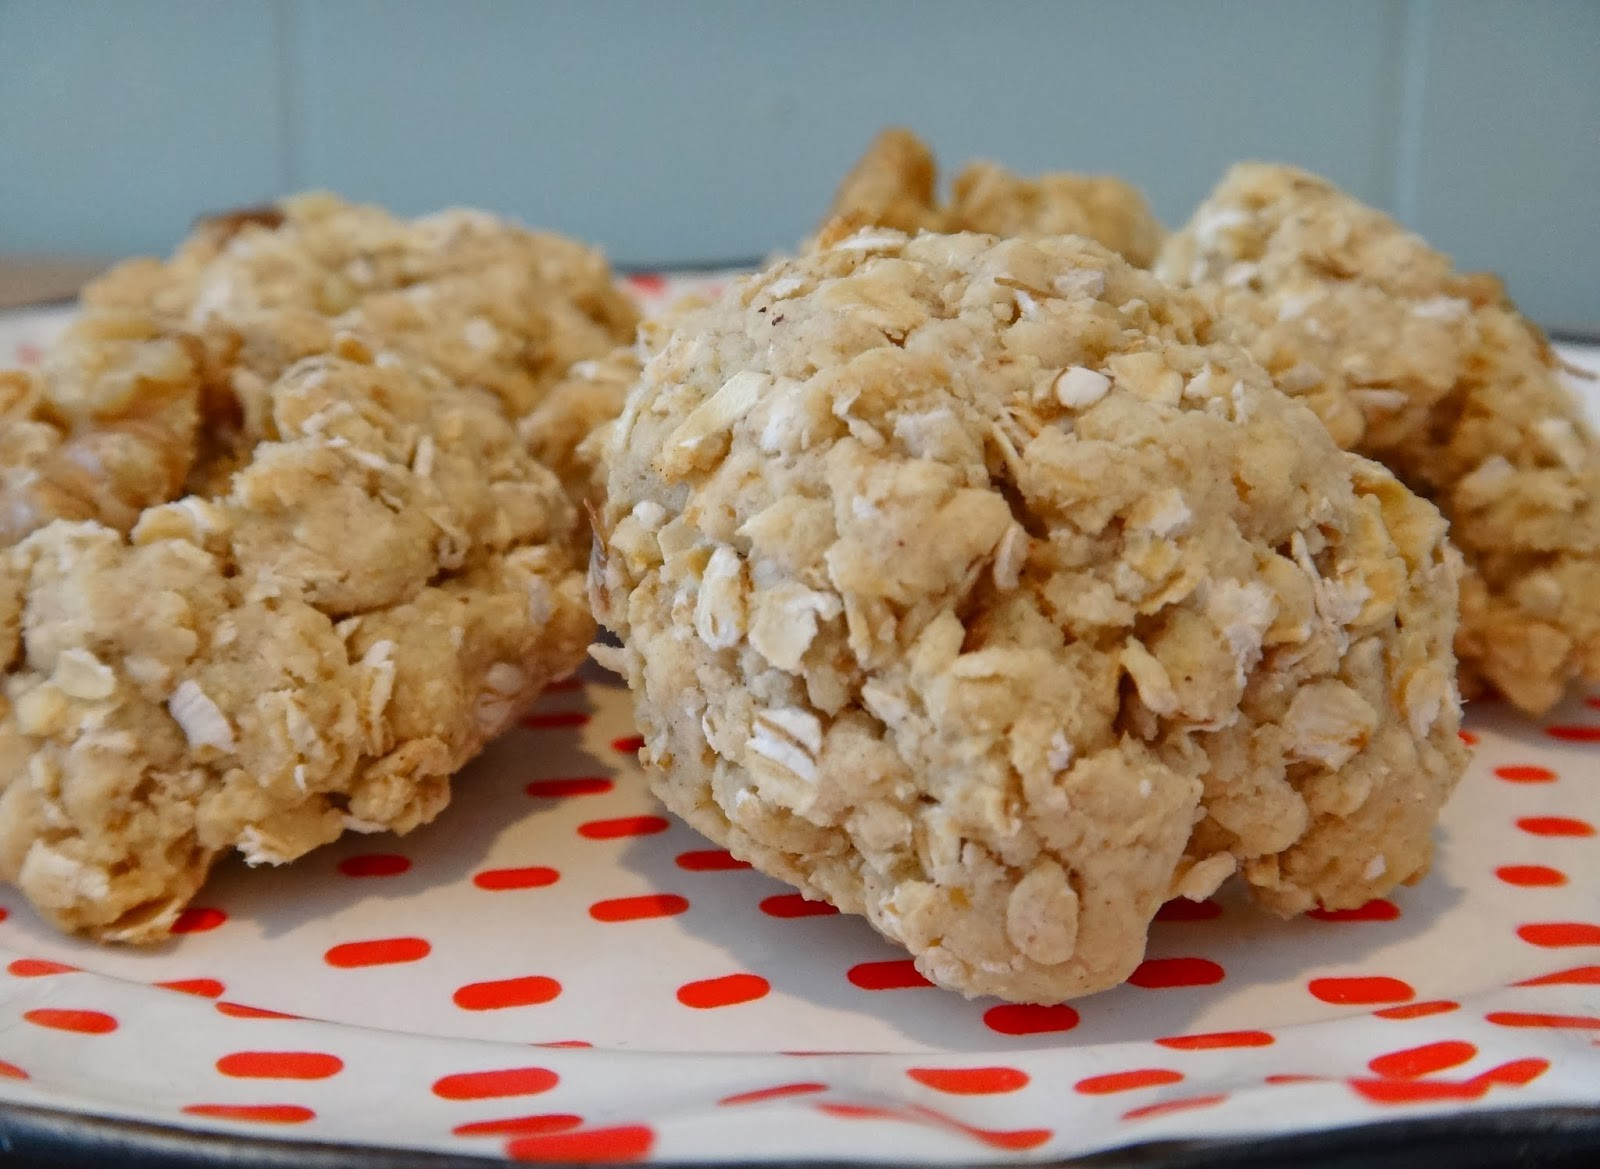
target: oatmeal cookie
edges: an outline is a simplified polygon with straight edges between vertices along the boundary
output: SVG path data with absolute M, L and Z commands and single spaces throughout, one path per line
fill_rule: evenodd
M 557 477 L 529 456 L 503 401 L 485 389 L 460 385 L 401 350 L 335 327 L 317 312 L 243 311 L 229 323 L 230 346 L 215 348 L 109 308 L 89 314 L 34 374 L 6 374 L 6 439 L 35 434 L 28 451 L 6 450 L 0 512 L 7 519 L 0 563 L 0 871 L 56 926 L 110 941 L 158 941 L 220 855 L 237 848 L 250 863 L 283 863 L 347 831 L 407 830 L 433 817 L 448 800 L 448 777 L 531 703 L 544 683 L 579 662 L 594 629 L 571 548 L 577 519 Z
M 1545 712 L 1572 679 L 1600 680 L 1600 453 L 1579 401 L 1561 384 L 1558 363 L 1541 334 L 1519 315 L 1493 276 L 1456 273 L 1449 259 L 1387 217 L 1313 175 L 1285 166 L 1246 164 L 1234 168 L 1162 254 L 1158 274 L 1222 297 L 1231 327 L 1255 338 L 1270 328 L 1285 353 L 1302 352 L 1312 366 L 1325 366 L 1330 354 L 1364 416 L 1364 436 L 1346 445 L 1385 463 L 1412 489 L 1437 502 L 1467 563 L 1457 647 L 1465 689 L 1490 685 L 1527 712 Z
M 485 212 L 455 208 L 413 220 L 398 219 L 381 208 L 347 203 L 331 195 L 317 193 L 291 197 L 275 205 L 204 221 L 168 262 L 136 259 L 92 283 L 82 294 L 86 306 L 152 312 L 169 327 L 182 328 L 225 354 L 240 316 L 263 310 L 291 309 L 327 317 L 334 327 L 351 330 L 430 363 L 459 384 L 490 389 L 519 417 L 537 408 L 577 361 L 604 358 L 614 347 L 632 341 L 639 317 L 631 301 L 615 287 L 610 269 L 600 253 L 559 235 L 531 231 Z M 550 465 L 569 466 L 573 452 L 562 448 Z
M 824 247 L 868 226 L 888 227 L 910 233 L 975 231 L 1004 237 L 1079 234 L 1107 246 L 1137 266 L 1148 267 L 1155 258 L 1165 233 L 1138 190 L 1117 177 L 1051 173 L 1030 180 L 989 161 L 969 163 L 955 178 L 949 204 L 938 203 L 936 162 L 929 148 L 907 129 L 892 127 L 883 131 L 840 185 L 817 240 Z
M 594 652 L 629 680 L 654 788 L 673 811 L 739 857 L 871 923 L 911 951 L 928 978 L 963 992 L 1050 1003 L 1118 984 L 1141 960 L 1149 921 L 1169 896 L 1203 897 L 1237 871 L 1273 910 L 1358 905 L 1427 870 L 1434 817 L 1463 768 L 1452 654 L 1458 566 L 1439 515 L 1378 465 L 1338 450 L 1314 415 L 1281 393 L 1244 350 L 1203 340 L 1214 328 L 1205 305 L 1080 237 L 998 241 L 978 234 L 908 236 L 877 227 L 743 280 L 660 342 L 613 428 L 590 590 L 598 614 L 624 645 Z

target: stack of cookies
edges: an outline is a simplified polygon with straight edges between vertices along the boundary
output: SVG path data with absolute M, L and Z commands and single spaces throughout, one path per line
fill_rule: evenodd
M 108 940 L 158 940 L 223 852 L 278 864 L 348 831 L 410 830 L 444 806 L 450 776 L 588 650 L 595 614 L 621 644 L 590 651 L 629 682 L 654 789 L 675 814 L 756 867 L 872 922 L 941 986 L 1019 1001 L 1056 1002 L 1121 983 L 1141 961 L 1150 920 L 1169 897 L 1203 898 L 1233 876 L 1277 913 L 1356 906 L 1427 873 L 1434 821 L 1462 772 L 1460 694 L 1497 691 L 1530 713 L 1547 709 L 1574 679 L 1600 680 L 1600 603 L 1585 585 L 1600 554 L 1600 454 L 1546 344 L 1489 277 L 1461 274 L 1420 239 L 1309 173 L 1258 164 L 1237 166 L 1175 236 L 1121 180 L 967 166 L 941 203 L 933 155 L 907 131 L 889 130 L 870 148 L 801 252 L 641 327 L 596 252 L 475 212 L 407 221 L 317 195 L 208 223 L 169 261 L 126 264 L 86 291 L 83 317 L 36 371 L 0 375 L 0 871 L 61 927 Z

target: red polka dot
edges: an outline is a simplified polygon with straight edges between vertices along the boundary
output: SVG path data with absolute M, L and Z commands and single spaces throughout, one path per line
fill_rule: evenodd
M 506 1153 L 512 1160 L 581 1163 L 616 1163 L 642 1160 L 647 1157 L 654 1145 L 654 1134 L 651 1128 L 641 1125 L 629 1125 L 536 1136 L 518 1137 L 507 1144 Z
M 991 1008 L 984 1013 L 983 1020 L 987 1027 L 998 1033 L 1015 1036 L 1066 1032 L 1076 1028 L 1080 1021 L 1079 1013 L 1069 1005 L 1002 1004 Z
M 564 711 L 529 715 L 522 720 L 524 726 L 530 729 L 561 729 L 582 727 L 590 721 L 591 716 L 587 713 L 579 711 Z
M 576 777 L 570 778 L 541 780 L 528 783 L 525 790 L 529 796 L 537 798 L 562 798 L 575 796 L 606 793 L 613 789 L 615 783 L 608 777 Z
M 359 854 L 345 858 L 338 865 L 338 871 L 347 876 L 354 877 L 386 877 L 399 875 L 409 871 L 412 862 L 404 855 L 374 853 L 376 854 Z
M 1367 1064 L 1370 1070 L 1381 1077 L 1410 1079 L 1432 1074 L 1467 1063 L 1479 1054 L 1476 1046 L 1465 1041 L 1447 1040 L 1388 1053 L 1374 1058 Z
M 25 1012 L 23 1017 L 34 1025 L 54 1030 L 87 1034 L 103 1034 L 115 1031 L 118 1027 L 118 1021 L 111 1015 L 94 1010 L 39 1008 Z
M 180 934 L 194 933 L 210 931 L 224 924 L 227 919 L 225 912 L 220 909 L 212 907 L 191 907 L 181 912 L 169 929 L 171 933 Z
M 1285 1085 L 1322 1082 L 1323 1077 L 1302 1074 L 1286 1073 L 1268 1075 L 1262 1078 L 1264 1083 L 1272 1085 Z
M 459 1137 L 488 1136 L 512 1137 L 521 1136 L 536 1136 L 565 1132 L 581 1127 L 583 1121 L 581 1117 L 571 1114 L 543 1114 L 472 1122 L 459 1125 L 452 1129 L 452 1134 Z
M 1507 1062 L 1480 1074 L 1474 1079 L 1482 1082 L 1512 1087 L 1520 1087 L 1532 1082 L 1549 1070 L 1550 1062 L 1542 1058 L 1527 1058 Z
M 19 958 L 11 962 L 7 967 L 8 972 L 14 976 L 28 978 L 76 972 L 78 968 L 63 963 L 41 959 Z
M 1600 925 L 1574 922 L 1525 923 L 1515 931 L 1521 939 L 1534 945 L 1546 948 L 1558 948 L 1600 945 Z
M 1015 1151 L 1023 1151 L 1036 1148 L 1048 1142 L 1054 1134 L 1049 1129 L 1031 1129 L 1008 1131 L 987 1130 L 963 1125 L 957 1125 L 968 1135 L 993 1148 Z
M 913 959 L 895 959 L 891 960 L 862 963 L 852 966 L 847 973 L 848 980 L 859 988 L 872 991 L 929 987 L 934 985 L 917 971 Z
M 1400 918 L 1401 912 L 1399 907 L 1387 899 L 1375 899 L 1355 908 L 1332 910 L 1318 908 L 1307 912 L 1306 916 L 1317 920 L 1331 922 L 1362 922 L 1391 921 Z
M 678 1001 L 688 1007 L 699 1009 L 712 1009 L 745 1003 L 765 997 L 770 992 L 770 984 L 764 977 L 748 973 L 737 973 L 716 978 L 694 981 L 682 985 L 676 993 Z
M 23 1069 L 6 1061 L 0 1060 L 0 1078 L 26 1080 L 30 1078 Z
M 1211 985 L 1224 981 L 1225 971 L 1221 966 L 1210 960 L 1192 957 L 1148 959 L 1140 965 L 1128 979 L 1131 984 L 1148 989 L 1162 989 Z
M 1585 704 L 1591 708 L 1596 709 L 1600 709 L 1600 697 L 1591 696 L 1584 699 Z
M 728 851 L 719 849 L 687 851 L 679 854 L 675 859 L 677 866 L 688 871 L 698 872 L 748 870 L 752 867 L 750 863 L 733 857 Z
M 1550 887 L 1565 885 L 1569 879 L 1560 870 L 1541 865 L 1509 865 L 1499 867 L 1495 871 L 1497 877 L 1505 883 L 1520 887 Z
M 1156 1068 L 1146 1068 L 1092 1076 L 1078 1081 L 1074 1086 L 1077 1092 L 1090 1095 L 1102 1095 L 1176 1083 L 1183 1080 L 1183 1075 L 1175 1070 Z
M 1411 986 L 1398 979 L 1381 976 L 1362 977 L 1328 977 L 1311 979 L 1307 987 L 1313 996 L 1326 1003 L 1344 1006 L 1404 1002 L 1414 998 L 1415 992 Z
M 1433 1000 L 1390 1007 L 1374 1011 L 1373 1016 L 1391 1020 L 1406 1020 L 1450 1012 L 1459 1009 L 1459 1004 L 1449 1000 Z
M 560 1048 L 581 1049 L 594 1047 L 591 1042 L 582 1040 L 543 1041 L 533 1045 L 545 1048 Z
M 205 998 L 218 998 L 225 990 L 224 984 L 216 979 L 199 978 L 155 983 L 156 987 Z
M 1583 966 L 1557 972 L 1547 975 L 1521 981 L 1513 985 L 1528 987 L 1554 985 L 1600 985 L 1600 966 Z
M 1524 817 L 1516 821 L 1517 826 L 1524 831 L 1537 836 L 1548 837 L 1589 837 L 1595 835 L 1595 827 L 1584 821 L 1576 818 L 1552 816 Z
M 827 1085 L 819 1082 L 802 1082 L 782 1085 L 734 1094 L 718 1100 L 720 1105 L 741 1105 L 816 1093 L 827 1090 Z
M 684 897 L 674 894 L 650 894 L 599 901 L 590 907 L 589 913 L 592 918 L 601 922 L 620 922 L 673 916 L 685 912 L 689 907 L 689 901 Z
M 1600 726 L 1578 725 L 1554 725 L 1546 727 L 1546 733 L 1551 737 L 1562 741 L 1587 743 L 1600 742 Z
M 1541 1028 L 1587 1030 L 1600 1030 L 1600 1018 L 1589 1016 L 1549 1014 L 1522 1012 L 1491 1012 L 1485 1016 L 1488 1022 L 1501 1026 L 1520 1028 Z
M 1193 901 L 1186 898 L 1177 898 L 1167 901 L 1158 911 L 1153 920 L 1160 922 L 1191 922 L 1215 919 L 1223 914 L 1222 905 L 1209 899 L 1197 901 Z
M 481 982 L 464 985 L 453 994 L 452 1000 L 458 1007 L 468 1010 L 492 1010 L 543 1004 L 558 997 L 562 989 L 560 983 L 554 979 L 542 976 L 527 976 L 517 978 Z
M 1516 783 L 1547 783 L 1556 779 L 1556 773 L 1544 767 L 1529 765 L 1508 765 L 1495 768 L 1494 774 L 1505 781 Z
M 343 1070 L 344 1062 L 338 1056 L 316 1052 L 273 1051 L 245 1051 L 225 1055 L 216 1062 L 216 1071 L 235 1078 L 250 1078 L 316 1080 L 329 1078 Z
M 220 1001 L 214 1004 L 218 1012 L 230 1017 L 260 1019 L 294 1019 L 300 1016 L 227 1001 Z
M 540 866 L 486 870 L 473 875 L 473 884 L 479 888 L 491 891 L 504 891 L 548 886 L 557 882 L 560 875 L 556 869 Z
M 1367 1100 L 1380 1104 L 1400 1104 L 1474 1100 L 1482 1097 L 1488 1089 L 1488 1084 L 1458 1083 L 1443 1081 L 1351 1078 L 1348 1082 L 1351 1088 Z
M 838 909 L 826 901 L 809 900 L 799 893 L 769 896 L 761 901 L 759 907 L 764 914 L 775 918 L 788 919 L 838 915 Z
M 625 277 L 628 285 L 641 292 L 651 295 L 661 295 L 667 291 L 667 280 L 663 275 L 650 273 L 633 273 Z
M 367 940 L 338 944 L 327 950 L 323 958 L 328 965 L 338 968 L 357 968 L 414 962 L 427 957 L 431 952 L 431 945 L 425 939 L 414 937 L 398 937 Z
M 1142 1106 L 1123 1113 L 1122 1119 L 1127 1120 L 1147 1119 L 1182 1112 L 1212 1107 L 1227 1101 L 1226 1093 L 1190 1097 Z
M 1019 1069 L 1001 1066 L 950 1069 L 934 1068 L 910 1068 L 906 1075 L 925 1086 L 944 1093 L 962 1095 L 983 1095 L 1009 1093 L 1022 1089 L 1031 1081 L 1028 1074 Z
M 1209 1050 L 1268 1046 L 1274 1044 L 1274 1037 L 1266 1031 L 1254 1030 L 1241 1030 L 1159 1038 L 1154 1041 L 1159 1045 L 1178 1050 Z
M 814 1105 L 817 1111 L 841 1119 L 864 1120 L 877 1119 L 900 1120 L 907 1119 L 900 1113 L 891 1109 L 875 1106 L 836 1102 L 824 1102 Z
M 260 1123 L 283 1124 L 294 1124 L 307 1122 L 315 1118 L 315 1111 L 304 1106 L 288 1104 L 192 1104 L 181 1109 L 185 1114 L 202 1117 Z
M 659 816 L 643 815 L 612 819 L 592 821 L 580 825 L 578 829 L 579 834 L 589 839 L 602 840 L 651 835 L 664 831 L 670 826 L 667 820 Z
M 539 1094 L 553 1089 L 560 1082 L 557 1072 L 541 1067 L 522 1067 L 453 1074 L 438 1079 L 432 1086 L 433 1093 L 440 1098 L 451 1100 L 474 1100 Z
M 635 754 L 644 748 L 644 740 L 642 736 L 636 735 L 614 739 L 611 745 L 614 750 L 620 753 Z

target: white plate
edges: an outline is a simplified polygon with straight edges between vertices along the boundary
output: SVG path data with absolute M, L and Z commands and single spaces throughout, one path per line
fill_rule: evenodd
M 411 837 L 349 837 L 281 871 L 222 866 L 170 945 L 154 950 L 105 949 L 54 935 L 13 892 L 0 892 L 0 1101 L 174 1125 L 301 1140 L 537 1158 L 830 1158 L 924 1163 L 1055 1157 L 1174 1137 L 1301 1132 L 1420 1115 L 1597 1102 L 1600 1060 L 1600 708 L 1575 696 L 1545 724 L 1486 703 L 1468 713 L 1475 758 L 1444 818 L 1434 873 L 1363 913 L 1277 922 L 1231 894 L 1157 922 L 1147 962 L 1129 985 L 1061 1008 L 1016 1007 L 932 990 L 860 920 L 831 914 L 729 859 L 658 809 L 633 759 L 627 697 L 611 676 L 592 669 L 547 697 L 530 726 L 507 735 L 458 779 L 453 807 Z M 22 326 L 0 323 L 0 355 L 56 326 L 60 314 L 35 314 Z

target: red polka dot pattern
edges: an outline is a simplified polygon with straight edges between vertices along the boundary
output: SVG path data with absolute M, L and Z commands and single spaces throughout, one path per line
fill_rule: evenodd
M 1162 989 L 1213 985 L 1222 981 L 1225 976 L 1224 968 L 1209 959 L 1190 957 L 1147 959 L 1138 967 L 1128 980 L 1132 985 L 1148 989 Z
M 590 907 L 588 914 L 598 922 L 620 922 L 673 916 L 685 912 L 689 907 L 689 901 L 684 897 L 674 894 L 649 894 L 637 896 L 613 899 L 597 902 Z
M 544 1004 L 561 995 L 562 987 L 558 981 L 544 976 L 535 975 L 472 983 L 461 987 L 454 992 L 452 998 L 456 1005 L 465 1010 L 476 1011 L 496 1010 Z
M 623 1163 L 642 1160 L 650 1153 L 655 1141 L 654 1131 L 643 1124 L 573 1131 L 559 1134 L 520 1137 L 509 1142 L 505 1154 L 513 1160 L 571 1163 Z
M 324 953 L 324 960 L 329 966 L 346 969 L 414 962 L 424 959 L 431 953 L 431 945 L 426 940 L 415 937 L 398 937 L 347 942 L 333 946 Z
M 205 932 L 216 929 L 226 922 L 227 916 L 223 910 L 212 907 L 191 907 L 181 912 L 170 928 L 173 934 L 188 934 Z
M 1178 1083 L 1184 1079 L 1183 1075 L 1175 1070 L 1159 1068 L 1143 1068 L 1088 1077 L 1078 1081 L 1073 1087 L 1077 1092 L 1090 1095 L 1104 1095 Z
M 325 1079 L 343 1070 L 344 1062 L 337 1056 L 326 1053 L 290 1051 L 250 1051 L 231 1053 L 220 1058 L 215 1067 L 224 1075 L 239 1078 L 316 1080 Z
M 916 1082 L 940 1092 L 959 1095 L 987 1095 L 1015 1092 L 1027 1086 L 1031 1079 L 1025 1071 L 1012 1067 L 948 1068 L 916 1067 L 907 1070 L 907 1075 Z
M 464 1137 L 494 1136 L 498 1137 L 537 1136 L 566 1132 L 582 1126 L 584 1120 L 575 1114 L 553 1113 L 470 1122 L 457 1125 L 451 1130 L 454 1135 Z
M 303 1106 L 290 1104 L 193 1104 L 183 1107 L 182 1112 L 187 1115 L 198 1117 L 264 1124 L 300 1124 L 315 1119 L 316 1115 L 312 1109 Z
M 684 1006 L 704 1010 L 739 1005 L 765 997 L 770 992 L 770 982 L 761 976 L 745 973 L 738 973 L 690 982 L 678 988 L 675 996 Z
M 559 1083 L 560 1077 L 555 1071 L 539 1066 L 449 1074 L 436 1080 L 432 1086 L 433 1094 L 446 1100 L 471 1100 L 533 1095 L 549 1091 Z
M 388 877 L 401 875 L 411 869 L 411 861 L 405 856 L 397 854 L 357 854 L 343 859 L 338 865 L 338 872 L 351 877 Z
M 65 1008 L 37 1008 L 24 1012 L 23 1019 L 39 1027 L 59 1031 L 91 1035 L 102 1035 L 116 1031 L 119 1026 L 118 1020 L 112 1015 L 96 1010 Z
M 1203 901 L 1162 905 L 1131 984 L 1065 1005 L 1008 1004 L 933 990 L 908 957 L 863 922 L 761 874 L 666 813 L 651 797 L 626 688 L 593 663 L 548 687 L 549 696 L 458 779 L 447 811 L 404 836 L 350 834 L 292 866 L 251 868 L 229 859 L 158 948 L 100 947 L 56 935 L 13 893 L 0 895 L 0 1058 L 0 1108 L 18 1101 L 275 1138 L 541 1161 L 859 1160 L 865 1163 L 1052 1162 L 1148 1141 L 1250 1135 L 1278 1125 L 1360 1124 L 1426 1114 L 1590 1104 L 1600 1075 L 1600 851 L 1600 691 L 1571 694 L 1556 718 L 1532 723 L 1504 703 L 1473 703 L 1462 738 L 1474 747 L 1470 768 L 1443 815 L 1432 874 L 1362 905 L 1279 921 L 1255 907 L 1237 878 Z M 675 284 L 643 280 L 634 291 L 658 305 Z M 7 316 L 0 313 L 0 368 L 7 362 Z

